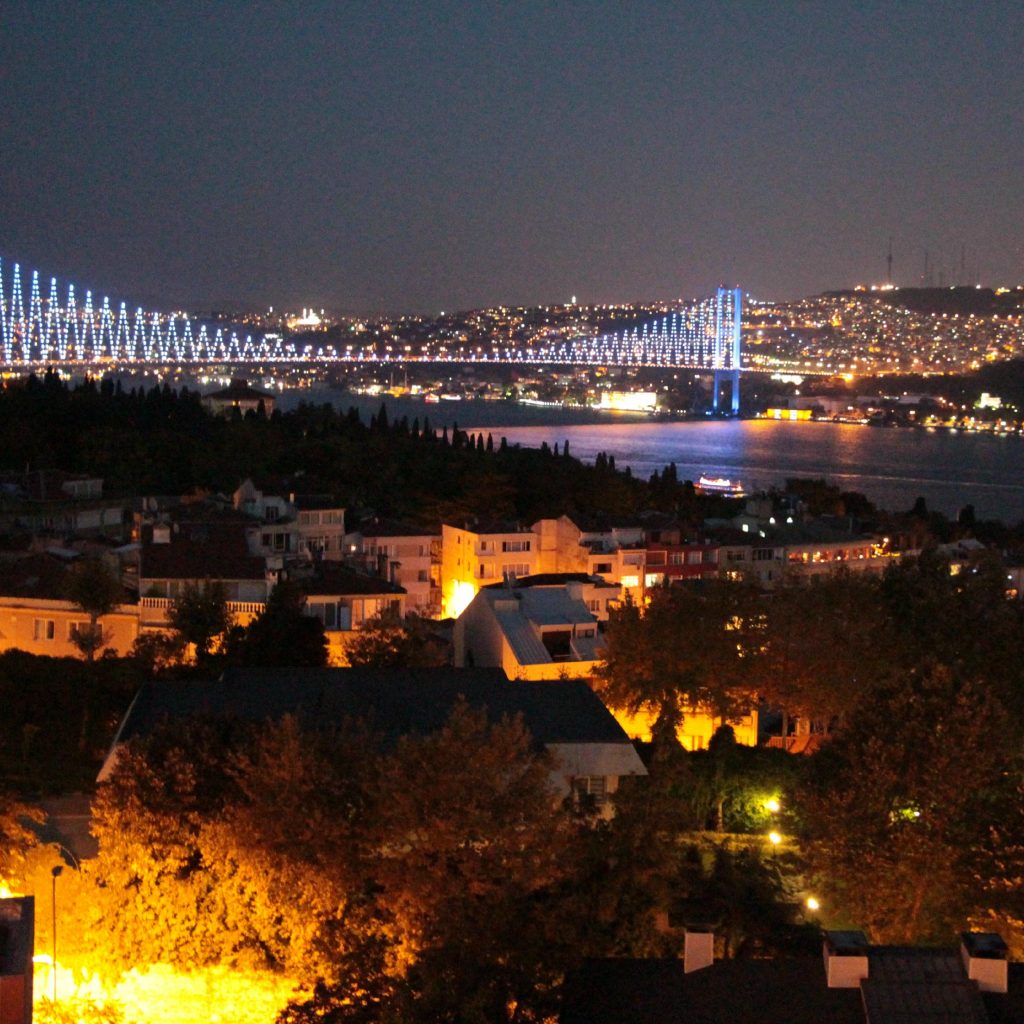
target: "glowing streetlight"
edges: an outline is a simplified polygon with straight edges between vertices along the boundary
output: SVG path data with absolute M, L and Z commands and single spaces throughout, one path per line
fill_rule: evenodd
M 772 797 L 765 802 L 765 808 L 772 813 L 777 813 L 781 810 L 781 805 L 778 799 L 774 797 Z
M 808 896 L 805 902 L 808 910 L 815 912 L 820 909 L 820 902 L 813 896 Z
M 782 838 L 781 834 L 776 831 L 773 831 L 768 834 L 768 838 L 773 847 L 777 847 L 782 842 Z

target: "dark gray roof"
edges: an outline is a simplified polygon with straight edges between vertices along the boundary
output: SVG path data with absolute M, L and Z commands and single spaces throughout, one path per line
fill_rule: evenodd
M 720 961 L 685 975 L 681 959 L 615 959 L 587 960 L 566 978 L 560 1024 L 780 1024 L 918 1024 L 1019 1024 L 1024 1018 L 1024 964 L 1009 963 L 1009 993 L 980 993 L 974 983 L 967 981 L 957 952 L 943 948 L 872 946 L 869 951 L 870 975 L 859 988 L 828 989 L 821 957 L 797 957 Z
M 619 585 L 607 582 L 602 576 L 583 573 L 542 573 L 518 577 L 505 581 L 488 584 L 482 589 L 494 589 L 501 588 L 520 589 L 532 587 L 559 586 L 574 582 L 589 584 L 598 588 L 619 589 Z
M 434 732 L 441 728 L 461 695 L 473 708 L 485 708 L 491 722 L 521 714 L 535 744 L 572 743 L 630 743 L 624 732 L 593 691 L 581 679 L 540 682 L 509 681 L 500 669 L 433 669 L 411 670 L 379 669 L 266 669 L 231 669 L 219 680 L 208 682 L 150 682 L 142 687 L 122 723 L 117 743 L 151 732 L 162 720 L 201 716 L 227 717 L 258 722 L 295 714 L 310 728 L 329 726 L 354 718 L 366 719 L 374 730 L 391 739 L 408 734 Z
M 713 1024 L 864 1024 L 861 996 L 858 989 L 828 989 L 821 958 L 797 957 L 790 959 L 720 961 L 685 975 L 681 959 L 617 959 L 589 960 L 566 979 L 560 1024 Z

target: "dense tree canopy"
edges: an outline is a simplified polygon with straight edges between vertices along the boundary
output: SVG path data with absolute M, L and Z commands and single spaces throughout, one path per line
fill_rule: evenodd
M 945 667 L 924 667 L 876 693 L 855 712 L 846 728 L 818 755 L 797 802 L 808 841 L 809 862 L 823 892 L 858 926 L 866 928 L 876 940 L 898 942 L 943 941 L 977 915 L 1008 909 L 1020 912 L 1019 882 L 1023 871 L 1020 799 L 1022 773 L 1019 734 L 987 687 L 956 679 Z

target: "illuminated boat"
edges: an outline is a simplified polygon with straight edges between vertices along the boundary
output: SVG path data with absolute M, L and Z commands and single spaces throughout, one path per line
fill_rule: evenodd
M 730 497 L 743 497 L 746 493 L 741 481 L 722 477 L 714 477 L 702 474 L 696 485 L 696 489 L 700 494 Z

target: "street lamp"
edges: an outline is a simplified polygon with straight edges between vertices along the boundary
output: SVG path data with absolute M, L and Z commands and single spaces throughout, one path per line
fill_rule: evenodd
M 773 797 L 765 801 L 765 808 L 771 813 L 778 813 L 781 808 L 781 804 L 777 798 Z
M 52 884 L 52 980 L 54 1010 L 56 1010 L 57 994 L 57 924 L 56 901 L 56 880 L 62 873 L 63 865 L 56 865 L 51 868 Z
M 805 902 L 809 911 L 816 912 L 820 909 L 820 902 L 813 896 L 808 896 Z

